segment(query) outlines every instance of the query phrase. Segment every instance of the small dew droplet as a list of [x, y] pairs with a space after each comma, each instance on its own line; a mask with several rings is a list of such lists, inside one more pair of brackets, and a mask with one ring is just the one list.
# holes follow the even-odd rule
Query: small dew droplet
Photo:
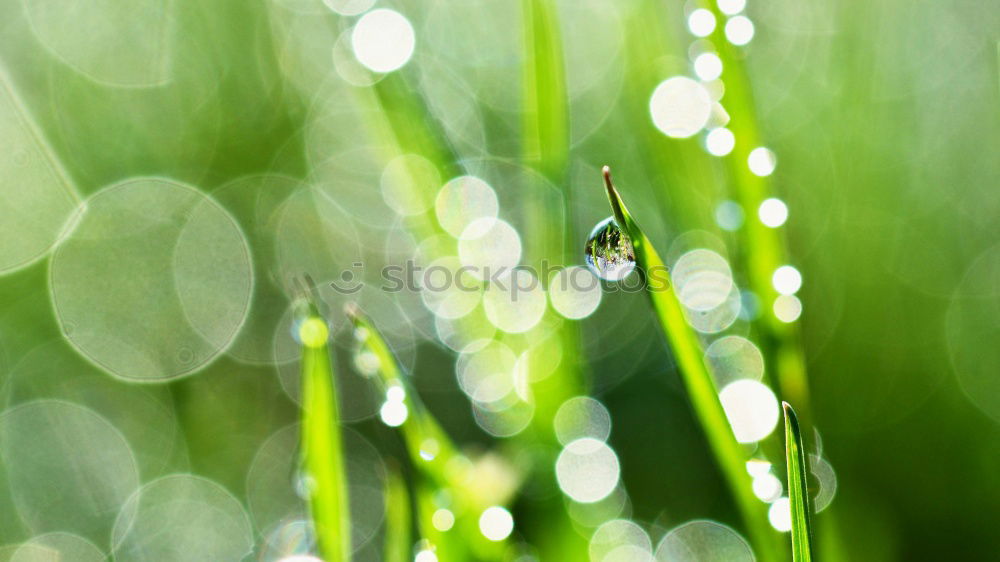
[[586, 263], [597, 276], [608, 281], [620, 281], [629, 275], [635, 268], [635, 255], [632, 245], [613, 217], [609, 217], [596, 225], [592, 231], [586, 243], [585, 250]]

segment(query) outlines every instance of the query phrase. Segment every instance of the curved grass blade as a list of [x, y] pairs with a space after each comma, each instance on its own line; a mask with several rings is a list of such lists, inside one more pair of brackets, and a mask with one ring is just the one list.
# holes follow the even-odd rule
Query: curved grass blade
[[303, 470], [308, 480], [308, 504], [320, 553], [326, 562], [347, 562], [352, 551], [347, 479], [339, 423], [339, 412], [328, 345], [329, 329], [314, 305], [309, 304], [298, 329], [299, 337], [302, 344], [301, 372], [302, 380], [301, 462]]
[[[457, 559], [501, 560], [507, 546], [507, 540], [493, 542], [486, 539], [479, 530], [478, 519], [482, 510], [498, 502], [496, 498], [485, 499], [490, 488], [498, 486], [498, 481], [486, 480], [481, 472], [477, 472], [475, 463], [460, 452], [424, 405], [403, 375], [388, 345], [370, 321], [355, 304], [349, 303], [344, 310], [354, 324], [357, 338], [378, 360], [378, 376], [383, 388], [399, 387], [404, 391], [403, 402], [409, 413], [400, 427], [405, 444], [413, 463], [422, 474], [417, 490], [417, 514], [422, 535], [439, 551], [441, 560]], [[431, 520], [436, 509], [433, 499], [437, 490], [447, 490], [455, 517], [455, 531], [444, 533], [435, 530]], [[513, 491], [512, 487], [499, 502], [503, 503]]]
[[788, 476], [788, 484], [792, 524], [791, 531], [793, 562], [809, 562], [813, 561], [810, 518], [811, 511], [810, 498], [807, 485], [808, 461], [803, 444], [799, 423], [794, 410], [788, 402], [782, 402], [785, 422], [786, 457]]
[[378, 359], [377, 373], [383, 390], [396, 386], [400, 387], [404, 392], [403, 402], [409, 414], [401, 427], [403, 436], [407, 449], [414, 464], [422, 468], [439, 485], [446, 485], [448, 481], [447, 463], [459, 454], [448, 436], [426, 409], [409, 383], [403, 376], [395, 357], [385, 341], [369, 320], [354, 303], [349, 303], [345, 308], [345, 312], [355, 326], [355, 334], [363, 346]]
[[625, 233], [633, 248], [638, 270], [644, 275], [648, 294], [665, 337], [672, 350], [690, 400], [717, 462], [728, 484], [747, 527], [751, 540], [760, 559], [765, 560], [779, 559], [776, 537], [768, 522], [764, 504], [759, 501], [753, 493], [751, 480], [745, 469], [746, 454], [735, 438], [719, 399], [714, 382], [704, 362], [700, 341], [687, 322], [684, 311], [670, 284], [668, 269], [625, 206], [611, 179], [609, 167], [605, 166], [602, 171], [609, 202], [618, 225]]
[[407, 562], [411, 559], [412, 542], [412, 510], [409, 492], [403, 478], [398, 469], [394, 467], [389, 470], [386, 486], [386, 532], [384, 558], [384, 562]]

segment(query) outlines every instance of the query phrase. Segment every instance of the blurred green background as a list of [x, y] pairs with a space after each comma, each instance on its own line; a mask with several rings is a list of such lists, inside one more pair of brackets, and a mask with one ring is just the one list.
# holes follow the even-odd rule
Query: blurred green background
[[[789, 206], [781, 244], [802, 276], [800, 329], [811, 397], [807, 415], [822, 437], [822, 455], [836, 471], [836, 497], [818, 519], [819, 542], [836, 540], [843, 560], [997, 560], [996, 528], [1000, 519], [1000, 111], [1000, 10], [984, 2], [747, 2], [754, 37], [746, 46], [729, 46], [721, 79], [700, 84], [691, 60], [723, 46], [727, 5], [650, 1], [376, 0], [138, 1], [5, 0], [0, 6], [0, 384], [0, 559], [35, 560], [31, 545], [59, 550], [66, 560], [270, 560], [311, 551], [295, 486], [298, 350], [291, 333], [291, 276], [312, 275], [330, 320], [349, 461], [357, 560], [381, 560], [386, 527], [383, 485], [398, 465], [412, 486], [419, 480], [396, 431], [380, 421], [381, 391], [364, 376], [341, 306], [356, 300], [381, 330], [422, 399], [456, 444], [472, 452], [494, 450], [521, 491], [496, 495], [512, 512], [516, 527], [503, 556], [548, 558], [545, 543], [558, 532], [586, 544], [598, 522], [581, 516], [553, 485], [552, 416], [565, 398], [588, 393], [607, 407], [624, 500], [607, 517], [636, 521], [655, 548], [667, 530], [694, 518], [719, 521], [746, 535], [645, 298], [639, 293], [605, 291], [598, 310], [577, 321], [549, 310], [526, 329], [502, 329], [529, 312], [514, 310], [505, 322], [476, 300], [467, 315], [442, 311], [413, 292], [388, 294], [378, 288], [382, 266], [458, 255], [435, 201], [440, 186], [465, 173], [487, 182], [521, 246], [514, 263], [581, 265], [590, 228], [610, 214], [598, 170], [609, 163], [629, 208], [669, 264], [688, 251], [705, 247], [729, 259], [736, 284], [753, 284], [746, 266], [760, 258], [742, 235], [758, 211], [743, 204], [743, 226], [727, 229], [719, 205], [738, 196], [744, 160], [708, 154], [704, 129], [726, 125], [714, 102], [729, 111], [739, 144], [746, 120], [778, 161], [764, 188]], [[529, 421], [472, 405], [454, 376], [461, 347], [484, 337], [528, 356], [534, 394]], [[712, 96], [713, 113], [682, 138], [670, 138], [654, 126], [649, 102], [658, 83], [681, 75]], [[765, 297], [722, 331], [760, 341], [769, 373], [774, 364]], [[708, 6], [718, 27], [706, 40], [693, 36], [690, 14]], [[354, 25], [387, 8], [412, 26], [412, 58], [398, 17], [369, 21], [370, 40]], [[482, 262], [509, 258], [510, 244], [472, 248]], [[527, 6], [556, 17], [531, 33]], [[356, 294], [337, 293], [328, 283], [365, 281]], [[481, 486], [502, 488], [509, 476], [485, 476]], [[698, 109], [681, 105], [681, 122]]]

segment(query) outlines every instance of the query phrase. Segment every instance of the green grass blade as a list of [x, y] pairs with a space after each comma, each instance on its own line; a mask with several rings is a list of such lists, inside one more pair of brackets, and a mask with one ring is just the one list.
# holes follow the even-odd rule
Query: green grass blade
[[340, 432], [338, 406], [328, 345], [329, 333], [326, 323], [313, 306], [299, 326], [300, 339], [303, 343], [301, 363], [302, 373], [302, 403], [301, 442], [302, 468], [308, 480], [308, 504], [320, 553], [326, 562], [347, 562], [352, 551], [347, 479]]
[[[447, 485], [449, 481], [447, 463], [459, 454], [451, 440], [423, 404], [412, 387], [402, 374], [395, 357], [382, 336], [370, 321], [355, 304], [349, 303], [344, 310], [352, 322], [362, 346], [375, 355], [378, 360], [377, 375], [384, 390], [392, 385], [402, 387], [405, 393], [404, 403], [408, 411], [408, 415], [401, 428], [406, 447], [414, 464], [424, 470], [435, 483], [441, 486]], [[428, 445], [434, 445], [430, 451]]]
[[412, 510], [409, 492], [403, 478], [398, 469], [391, 468], [388, 473], [386, 485], [386, 532], [384, 558], [384, 562], [408, 562], [412, 555]]
[[788, 476], [788, 487], [791, 510], [791, 533], [793, 557], [793, 562], [811, 562], [813, 558], [811, 542], [811, 529], [810, 520], [811, 508], [807, 482], [808, 468], [808, 461], [803, 444], [799, 423], [794, 410], [788, 402], [782, 402], [785, 423], [786, 457]]
[[771, 560], [777, 553], [776, 537], [768, 522], [764, 504], [757, 499], [752, 490], [752, 482], [745, 469], [746, 453], [736, 440], [718, 397], [717, 389], [703, 359], [703, 352], [698, 337], [688, 324], [682, 306], [672, 288], [666, 266], [627, 209], [612, 182], [609, 169], [606, 165], [602, 171], [609, 202], [618, 225], [624, 230], [633, 247], [638, 268], [646, 277], [647, 292], [665, 337], [672, 350], [695, 414], [701, 425], [717, 462], [729, 486], [748, 529], [751, 540], [760, 559]]
[[569, 143], [568, 111], [565, 72], [556, 6], [553, 0], [522, 0], [522, 8], [525, 43], [523, 135], [525, 159], [556, 183], [563, 176], [568, 159]]
[[[400, 427], [405, 444], [414, 465], [422, 473], [421, 484], [417, 488], [417, 510], [422, 536], [443, 553], [438, 559], [450, 559], [447, 553], [462, 553], [469, 551], [471, 555], [454, 555], [454, 559], [498, 560], [502, 558], [508, 541], [492, 542], [484, 538], [478, 527], [478, 518], [483, 509], [497, 502], [483, 502], [482, 487], [488, 489], [492, 483], [477, 474], [474, 463], [460, 452], [424, 405], [403, 374], [387, 343], [371, 322], [355, 304], [351, 303], [345, 307], [345, 312], [352, 321], [360, 341], [366, 350], [374, 354], [379, 362], [378, 375], [383, 387], [398, 386], [404, 389], [408, 416]], [[447, 490], [451, 498], [451, 507], [456, 517], [454, 532], [442, 533], [435, 530], [431, 521], [435, 509], [433, 499], [435, 490]], [[502, 498], [499, 503], [504, 503], [509, 498]]]

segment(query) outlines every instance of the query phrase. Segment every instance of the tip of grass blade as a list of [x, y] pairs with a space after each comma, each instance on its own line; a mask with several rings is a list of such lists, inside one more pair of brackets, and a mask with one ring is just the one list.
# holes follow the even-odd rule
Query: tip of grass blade
[[[629, 229], [627, 218], [621, 198], [612, 180], [611, 175], [610, 167], [606, 165], [602, 167], [602, 175], [610, 205], [612, 209], [614, 217], [620, 228]], [[627, 231], [631, 237], [632, 233]]]
[[794, 562], [810, 562], [813, 558], [812, 554], [810, 517], [811, 509], [807, 480], [808, 466], [799, 425], [794, 409], [788, 402], [783, 401], [782, 406], [785, 420], [786, 456], [788, 483], [792, 525], [792, 546]]

